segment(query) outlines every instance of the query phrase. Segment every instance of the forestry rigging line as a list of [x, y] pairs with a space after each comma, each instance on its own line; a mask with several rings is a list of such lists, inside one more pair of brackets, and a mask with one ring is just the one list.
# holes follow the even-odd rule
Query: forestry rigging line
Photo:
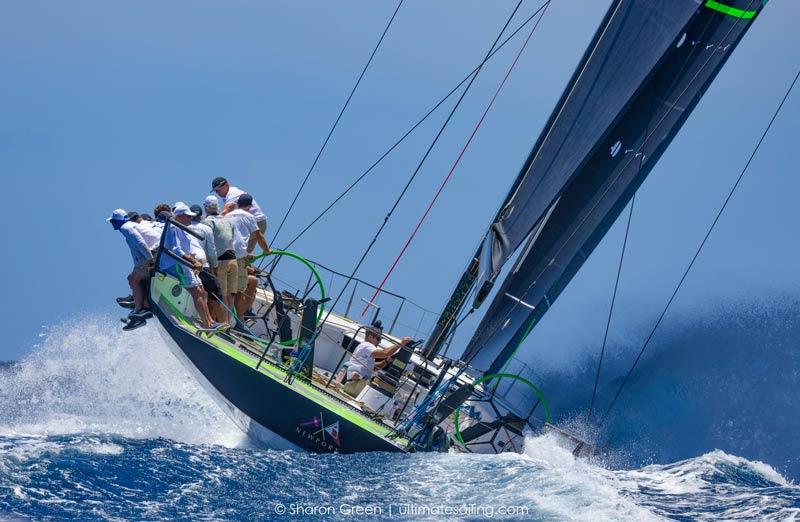
[[618, 292], [619, 283], [627, 245], [634, 206], [636, 193], [631, 198], [630, 206], [621, 253], [617, 269], [615, 282], [610, 306], [607, 318], [604, 335], [596, 372], [596, 376], [593, 388], [589, 409], [589, 417], [592, 414], [595, 402], [604, 355], [607, 344], [608, 335]]
[[[465, 143], [429, 204], [417, 223], [411, 234], [390, 267], [381, 282], [368, 302], [374, 303], [381, 292], [383, 287], [403, 256], [446, 186], [478, 131], [517, 64], [543, 17], [549, 5], [549, 0], [540, 11], [539, 17], [527, 36], [495, 92]], [[365, 315], [369, 308], [368, 304], [362, 312], [361, 317]]]
[[337, 126], [349, 104], [372, 61], [375, 55], [382, 43], [398, 12], [404, 1], [400, 0], [392, 15], [370, 55], [346, 100], [336, 118], [305, 176], [290, 205], [284, 215], [273, 237], [271, 244], [275, 242], [285, 222], [292, 211], [294, 206], [316, 166], [322, 154], [330, 140]]
[[487, 62], [496, 46], [524, 0], [519, 0], [514, 9], [508, 18], [476, 71], [461, 94], [415, 169], [395, 201], [368, 245], [340, 291], [325, 317], [317, 327], [317, 336], [322, 328], [354, 277], [378, 239], [394, 212], [398, 206], [444, 131], [482, 69], [483, 65]]
[[618, 389], [615, 395], [600, 422], [600, 426], [604, 423], [616, 402], [647, 347], [661, 323], [669, 308], [714, 229], [749, 167], [756, 154], [794, 87], [800, 75], [799, 69], [792, 82], [774, 113], [743, 168], [727, 196], [691, 260], [662, 311], [659, 317]]
[[[341, 193], [285, 246], [284, 250], [289, 248], [298, 240], [337, 204], [380, 163], [442, 105], [447, 100], [479, 70], [482, 64], [480, 64], [471, 71], [455, 86], [443, 97], [421, 118], [410, 128], [374, 162]], [[548, 0], [524, 21], [498, 45], [494, 49], [490, 54], [490, 59], [526, 26], [552, 1]]]

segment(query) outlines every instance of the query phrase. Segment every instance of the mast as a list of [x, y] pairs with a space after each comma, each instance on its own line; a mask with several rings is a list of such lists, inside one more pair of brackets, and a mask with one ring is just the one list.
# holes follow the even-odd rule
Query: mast
[[[560, 100], [530, 154], [467, 271], [485, 298], [504, 263], [528, 239], [524, 251], [501, 286], [461, 358], [483, 373], [498, 372], [586, 260], [658, 160], [763, 6], [761, 0], [618, 0], [613, 2]], [[465, 293], [462, 284], [448, 305]]]

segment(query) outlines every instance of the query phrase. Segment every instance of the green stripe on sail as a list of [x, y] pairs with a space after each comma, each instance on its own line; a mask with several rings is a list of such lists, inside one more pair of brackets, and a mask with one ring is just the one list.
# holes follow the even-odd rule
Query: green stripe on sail
[[714, 0], [707, 0], [705, 6], [709, 8], [730, 16], [742, 19], [752, 19], [758, 12], [754, 10], [745, 10], [729, 6]]

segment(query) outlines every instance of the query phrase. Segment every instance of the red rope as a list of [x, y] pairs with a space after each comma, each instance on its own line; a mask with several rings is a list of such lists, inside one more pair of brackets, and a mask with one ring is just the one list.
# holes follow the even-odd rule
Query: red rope
[[[368, 302], [375, 302], [383, 287], [405, 253], [450, 179], [494, 103], [504, 86], [511, 73], [514, 69], [527, 45], [542, 19], [550, 2], [548, 2], [545, 6], [536, 22], [529, 33], [504, 77], [462, 149], [458, 155], [445, 178], [398, 255], [385, 275], [382, 281]], [[362, 312], [361, 317], [365, 315], [369, 308], [369, 303]]]

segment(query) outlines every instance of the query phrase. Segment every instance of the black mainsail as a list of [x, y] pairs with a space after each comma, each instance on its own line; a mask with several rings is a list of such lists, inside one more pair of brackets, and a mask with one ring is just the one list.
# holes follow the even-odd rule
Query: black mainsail
[[524, 165], [478, 251], [442, 315], [434, 343], [452, 326], [452, 319], [466, 303], [467, 290], [477, 287], [476, 308], [483, 301], [506, 260], [527, 240], [526, 246], [496, 295], [461, 358], [483, 373], [497, 373], [507, 362], [535, 323], [541, 318], [594, 249], [661, 156], [763, 6], [762, 0], [615, 0], [612, 5]]

